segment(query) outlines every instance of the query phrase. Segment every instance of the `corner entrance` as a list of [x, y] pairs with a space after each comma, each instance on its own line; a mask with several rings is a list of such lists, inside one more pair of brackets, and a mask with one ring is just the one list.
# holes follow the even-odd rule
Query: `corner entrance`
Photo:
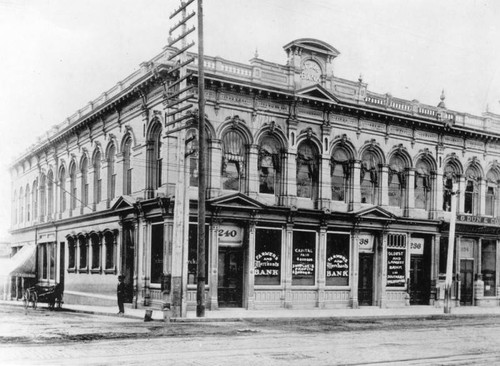
[[373, 254], [361, 253], [359, 255], [359, 266], [358, 289], [358, 301], [360, 306], [367, 305], [371, 306], [373, 302]]
[[243, 289], [243, 251], [241, 247], [219, 247], [218, 270], [218, 301], [219, 307], [242, 307]]

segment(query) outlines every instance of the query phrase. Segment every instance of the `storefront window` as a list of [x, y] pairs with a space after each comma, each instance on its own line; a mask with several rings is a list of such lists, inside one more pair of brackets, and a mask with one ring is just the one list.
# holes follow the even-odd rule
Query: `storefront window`
[[104, 237], [106, 256], [105, 265], [106, 265], [105, 269], [113, 269], [115, 260], [114, 259], [115, 254], [114, 253], [114, 235], [107, 231]]
[[406, 236], [403, 234], [392, 234], [388, 235], [387, 260], [387, 287], [392, 287], [401, 288], [406, 286]]
[[349, 254], [350, 242], [350, 236], [347, 234], [336, 234], [330, 233], [327, 235], [326, 262], [326, 285], [335, 286], [349, 286], [350, 258]]
[[76, 249], [75, 242], [73, 238], [68, 238], [68, 268], [71, 268], [69, 269], [75, 268], [75, 253]]
[[100, 248], [99, 237], [96, 235], [92, 235], [91, 237], [92, 257], [92, 269], [98, 269], [101, 267], [100, 260]]
[[484, 283], [484, 296], [496, 296], [496, 240], [482, 240], [481, 257], [481, 265], [482, 275]]
[[163, 223], [158, 224], [153, 224], [151, 227], [151, 283], [161, 283], [161, 276], [163, 272], [163, 258], [164, 254], [163, 231]]
[[292, 266], [292, 285], [315, 285], [315, 263], [316, 241], [316, 232], [297, 231], [293, 231], [293, 243]]
[[79, 269], [83, 269], [87, 268], [87, 241], [86, 237], [80, 235], [79, 240]]
[[280, 285], [281, 269], [281, 230], [277, 229], [256, 229], [255, 246], [255, 285]]
[[[189, 224], [189, 230], [188, 269], [188, 284], [193, 285], [197, 285], [197, 248], [198, 238], [197, 233], [198, 229], [197, 224]], [[208, 226], [206, 226], [205, 234], [205, 277], [207, 280], [209, 263], [208, 259], [209, 247], [209, 243]]]

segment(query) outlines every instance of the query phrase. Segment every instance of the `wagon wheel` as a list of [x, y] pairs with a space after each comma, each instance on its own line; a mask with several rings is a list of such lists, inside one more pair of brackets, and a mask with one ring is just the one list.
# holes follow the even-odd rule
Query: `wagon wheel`
[[36, 292], [34, 292], [31, 294], [31, 298], [33, 305], [33, 309], [36, 309], [37, 308], [38, 296]]

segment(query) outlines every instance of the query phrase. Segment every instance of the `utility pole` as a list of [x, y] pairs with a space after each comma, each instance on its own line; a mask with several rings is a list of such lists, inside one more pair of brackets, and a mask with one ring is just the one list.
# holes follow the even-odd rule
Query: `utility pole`
[[454, 183], [451, 193], [451, 212], [449, 230], [448, 246], [447, 261], [446, 273], [445, 286], [445, 296], [444, 313], [448, 314], [451, 313], [451, 299], [452, 281], [452, 277], [454, 254], [455, 238], [456, 216], [456, 207], [457, 193], [456, 186]]
[[197, 306], [196, 311], [197, 317], [205, 317], [205, 270], [206, 266], [205, 259], [205, 225], [206, 209], [205, 205], [206, 197], [206, 149], [205, 126], [204, 64], [203, 26], [203, 4], [202, 0], [198, 0], [198, 134], [199, 150], [198, 154], [199, 158], [198, 195], [198, 233], [197, 268]]

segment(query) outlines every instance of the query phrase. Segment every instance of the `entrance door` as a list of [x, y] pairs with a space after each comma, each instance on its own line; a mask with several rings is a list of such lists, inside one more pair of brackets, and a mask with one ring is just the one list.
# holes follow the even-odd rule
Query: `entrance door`
[[242, 307], [243, 269], [243, 257], [241, 248], [225, 247], [219, 247], [218, 272], [218, 299], [219, 307]]
[[472, 305], [473, 295], [473, 264], [474, 264], [473, 260], [460, 260], [460, 274], [461, 286], [460, 291], [461, 299], [460, 301], [461, 305]]
[[372, 305], [373, 299], [373, 254], [359, 254], [359, 267], [358, 290], [358, 299], [359, 305]]
[[429, 304], [429, 278], [426, 272], [424, 257], [420, 255], [412, 255], [410, 262], [410, 305], [425, 305]]

